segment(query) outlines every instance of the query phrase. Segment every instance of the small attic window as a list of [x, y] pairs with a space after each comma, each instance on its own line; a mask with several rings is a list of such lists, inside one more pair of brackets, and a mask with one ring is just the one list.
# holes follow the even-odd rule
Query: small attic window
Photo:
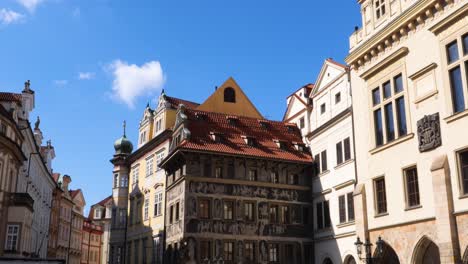
[[279, 148], [285, 150], [287, 147], [287, 142], [282, 140], [274, 139], [276, 140], [273, 140], [276, 144], [278, 147]]
[[286, 124], [288, 131], [289, 132], [291, 133], [295, 131], [295, 129], [296, 125], [294, 124]]
[[305, 144], [304, 144], [300, 142], [292, 142], [296, 150], [297, 150], [301, 152], [305, 152], [306, 148]]
[[202, 113], [198, 112], [194, 115], [196, 115], [197, 120], [206, 120], [207, 116], [205, 113]]
[[260, 120], [259, 123], [262, 128], [267, 129], [269, 128], [268, 123], [268, 122]]
[[252, 146], [256, 146], [256, 141], [254, 137], [248, 136], [242, 136], [242, 139], [243, 137], [245, 143], [248, 145], [254, 147]]
[[210, 132], [210, 136], [213, 141], [218, 143], [222, 142], [223, 138], [223, 134], [222, 133], [214, 132]]
[[225, 117], [227, 118], [229, 124], [234, 126], [235, 125], [237, 124], [238, 118], [234, 116], [229, 116]]
[[234, 103], [236, 102], [236, 98], [235, 91], [232, 87], [228, 87], [224, 89], [224, 102]]

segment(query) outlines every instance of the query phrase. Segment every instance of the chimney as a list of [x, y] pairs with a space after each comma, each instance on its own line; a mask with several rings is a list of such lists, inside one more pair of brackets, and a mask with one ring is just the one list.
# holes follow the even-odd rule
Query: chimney
[[62, 190], [66, 193], [68, 193], [69, 188], [67, 187], [69, 187], [69, 183], [71, 183], [71, 181], [72, 181], [70, 176], [68, 175], [64, 175], [62, 181]]

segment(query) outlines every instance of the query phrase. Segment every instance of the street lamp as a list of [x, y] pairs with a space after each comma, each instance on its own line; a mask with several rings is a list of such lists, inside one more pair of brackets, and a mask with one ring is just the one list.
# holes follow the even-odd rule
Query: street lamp
[[[372, 247], [373, 245], [367, 237], [365, 243], [362, 242], [358, 236], [357, 239], [355, 243], [357, 254], [360, 260], [365, 260], [366, 264], [373, 264], [374, 260], [378, 260], [381, 256], [383, 252], [384, 241], [382, 240], [380, 236], [379, 236], [377, 241], [376, 244], [376, 249], [377, 253], [375, 257], [372, 256]], [[363, 252], [362, 251], [362, 246], [364, 246], [365, 253], [365, 257], [361, 257]]]

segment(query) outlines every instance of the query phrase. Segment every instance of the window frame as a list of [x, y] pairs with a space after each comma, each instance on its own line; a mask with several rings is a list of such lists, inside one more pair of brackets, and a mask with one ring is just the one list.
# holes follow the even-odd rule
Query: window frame
[[[375, 216], [387, 215], [388, 213], [388, 201], [386, 189], [387, 187], [385, 179], [385, 176], [380, 176], [373, 179], [373, 183], [374, 203], [374, 212]], [[383, 180], [384, 186], [383, 190], [384, 192], [385, 199], [384, 203], [385, 207], [385, 211], [380, 211], [379, 208], [379, 202], [377, 186], [377, 182]]]
[[[385, 17], [386, 17], [388, 13], [387, 2], [386, 0], [374, 0], [373, 2], [372, 0], [373, 16], [376, 22], [379, 21], [380, 21]], [[377, 6], [376, 3], [379, 3]], [[379, 14], [378, 12], [379, 10]]]
[[[468, 198], [468, 185], [467, 183], [467, 188], [465, 191], [464, 181], [465, 181], [463, 173], [463, 169], [464, 167], [462, 163], [461, 155], [464, 153], [468, 153], [468, 147], [463, 147], [465, 148], [460, 149], [455, 152], [456, 156], [457, 166], [458, 177], [459, 189], [459, 198]], [[468, 172], [466, 176], [466, 181], [468, 181]]]
[[[392, 71], [371, 83], [368, 83], [369, 90], [368, 91], [371, 127], [373, 128], [372, 135], [373, 139], [371, 148], [379, 148], [396, 141], [411, 134], [411, 122], [409, 113], [408, 84], [406, 78], [406, 71], [404, 65], [400, 65], [392, 70]], [[393, 129], [393, 139], [389, 140], [388, 138], [387, 117], [386, 110], [388, 104], [391, 104], [391, 113]], [[376, 116], [377, 111], [380, 111], [381, 135], [381, 145], [378, 141], [378, 134]], [[403, 97], [404, 109], [404, 113], [399, 112], [397, 101]], [[390, 97], [385, 98], [383, 88], [385, 84], [389, 84]], [[396, 80], [401, 77], [402, 90], [396, 90]], [[404, 118], [405, 133], [403, 133], [403, 123], [400, 122], [400, 117]], [[376, 103], [375, 96], [379, 95], [379, 97]]]
[[[421, 190], [419, 187], [419, 175], [416, 164], [405, 167], [405, 168], [402, 169], [403, 180], [405, 193], [405, 202], [406, 210], [411, 209], [419, 208], [422, 207], [421, 204]], [[409, 189], [410, 187], [408, 181], [408, 176], [409, 178], [408, 172], [412, 170], [416, 170], [416, 177], [417, 183], [416, 181], [417, 197], [417, 204], [411, 205], [410, 202], [410, 196]]]
[[[223, 220], [228, 221], [234, 221], [236, 219], [235, 212], [235, 201], [233, 200], [223, 200]], [[231, 210], [230, 212], [231, 216], [230, 218], [226, 218], [226, 204], [230, 204], [231, 206]]]
[[[7, 223], [5, 231], [5, 243], [4, 250], [7, 251], [13, 252], [17, 252], [20, 243], [21, 233], [21, 224], [17, 223]], [[16, 228], [15, 232], [10, 233], [9, 228]], [[11, 236], [11, 245], [10, 247], [9, 239]], [[14, 241], [14, 246], [13, 243], [13, 239]]]
[[[243, 219], [247, 222], [251, 222], [249, 223], [255, 222], [256, 218], [256, 202], [254, 201], [244, 201], [243, 204]], [[250, 217], [247, 216], [247, 210], [246, 205], [252, 205], [252, 216]]]
[[[207, 198], [199, 198], [198, 201], [197, 208], [198, 214], [198, 218], [203, 219], [210, 219], [212, 215], [211, 204], [211, 199]], [[208, 216], [206, 216], [202, 215], [201, 204], [205, 202], [207, 202], [207, 210]]]
[[[468, 36], [468, 31], [464, 28], [452, 34], [451, 37], [441, 42], [442, 52], [444, 59], [443, 58], [445, 84], [446, 90], [450, 96], [447, 96], [446, 102], [448, 103], [447, 109], [449, 113], [449, 116], [455, 115], [466, 112], [468, 109], [468, 49], [465, 53], [464, 49], [468, 47], [465, 47], [464, 44], [463, 39]], [[460, 68], [461, 81], [464, 109], [457, 111], [455, 110], [454, 97], [450, 75], [450, 72], [459, 66], [459, 70]], [[458, 59], [449, 63], [448, 56], [448, 52], [447, 48], [452, 42], [456, 42], [457, 46], [458, 55]]]

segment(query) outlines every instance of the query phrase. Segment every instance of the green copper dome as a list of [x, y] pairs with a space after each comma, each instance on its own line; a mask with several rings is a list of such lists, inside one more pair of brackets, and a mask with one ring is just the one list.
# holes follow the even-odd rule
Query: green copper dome
[[124, 135], [124, 136], [119, 139], [116, 140], [114, 144], [115, 152], [117, 154], [131, 154], [133, 150], [133, 145], [129, 139]]
[[129, 139], [127, 139], [126, 134], [126, 121], [124, 121], [123, 124], [123, 136], [119, 139], [118, 139], [114, 142], [115, 154], [131, 154], [133, 150], [133, 145]]

